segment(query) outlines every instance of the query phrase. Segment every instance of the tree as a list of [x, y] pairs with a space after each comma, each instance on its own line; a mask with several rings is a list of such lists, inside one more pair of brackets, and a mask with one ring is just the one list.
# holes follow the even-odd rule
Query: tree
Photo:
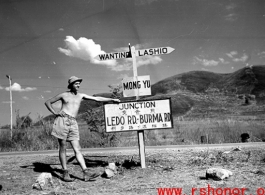
[[[91, 141], [95, 143], [92, 144], [95, 145], [102, 147], [117, 146], [117, 145], [119, 141], [120, 134], [118, 133], [106, 133], [105, 131], [105, 127], [104, 114], [103, 105], [99, 106], [101, 107], [93, 108], [89, 108], [86, 112], [86, 114], [85, 119], [88, 125], [88, 129], [90, 130], [91, 134]], [[121, 85], [109, 85], [110, 91], [112, 93], [112, 97], [115, 98], [120, 98], [121, 96]]]
[[119, 98], [117, 99], [121, 98], [121, 93], [122, 85], [120, 84], [116, 85], [108, 85], [109, 89], [110, 87], [110, 91], [112, 94], [113, 98]]
[[27, 128], [32, 126], [33, 121], [29, 116], [29, 115], [25, 116], [22, 116], [21, 119], [22, 120], [21, 127], [23, 129]]
[[19, 109], [15, 111], [16, 113], [16, 128], [18, 129], [22, 128], [23, 129], [27, 128], [31, 126], [33, 122], [33, 120], [29, 117], [30, 113], [25, 116], [20, 117], [19, 110]]

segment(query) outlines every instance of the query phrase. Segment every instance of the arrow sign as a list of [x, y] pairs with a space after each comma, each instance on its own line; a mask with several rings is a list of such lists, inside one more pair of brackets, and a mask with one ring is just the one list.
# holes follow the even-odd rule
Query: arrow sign
[[136, 54], [134, 55], [141, 57], [139, 56], [151, 55], [155, 55], [168, 54], [175, 50], [174, 48], [170, 47], [161, 47], [157, 48], [152, 48], [140, 50], [136, 50]]
[[129, 52], [117, 52], [115, 53], [110, 53], [100, 54], [94, 58], [98, 60], [100, 61], [109, 60], [111, 60], [125, 58], [131, 58], [131, 53]]
[[[140, 56], [151, 55], [155, 55], [168, 54], [175, 50], [174, 48], [170, 47], [161, 47], [157, 48], [152, 48], [140, 50], [136, 50], [135, 52], [135, 56], [142, 57]], [[100, 54], [94, 58], [100, 61], [111, 60], [126, 58], [132, 58], [131, 52], [130, 51], [128, 52], [122, 52], [110, 53]]]

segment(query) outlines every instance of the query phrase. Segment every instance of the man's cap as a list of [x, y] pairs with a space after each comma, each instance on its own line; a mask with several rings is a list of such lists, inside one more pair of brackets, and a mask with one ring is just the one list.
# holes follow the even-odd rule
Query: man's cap
[[75, 76], [71, 76], [68, 81], [68, 88], [70, 88], [70, 86], [74, 83], [78, 81], [80, 81], [80, 83], [81, 83], [83, 79], [81, 78], [79, 78]]

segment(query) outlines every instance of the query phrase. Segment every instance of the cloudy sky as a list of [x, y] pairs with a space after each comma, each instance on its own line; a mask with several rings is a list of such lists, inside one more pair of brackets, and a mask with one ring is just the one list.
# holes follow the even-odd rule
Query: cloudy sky
[[9, 81], [6, 75], [10, 75], [12, 79], [13, 111], [19, 110], [21, 115], [29, 114], [34, 119], [49, 114], [44, 105], [45, 100], [57, 94], [66, 90], [68, 78], [73, 75], [84, 78], [80, 91], [90, 95], [109, 91], [108, 85], [114, 85], [120, 83], [122, 78], [133, 76], [131, 59], [120, 59], [108, 61], [99, 61], [94, 58], [99, 54], [127, 51], [129, 43], [137, 49], [144, 49], [169, 46], [176, 49], [169, 55], [137, 57], [138, 75], [150, 75], [151, 84], [170, 76], [189, 71], [202, 70], [220, 73], [230, 73], [249, 65], [263, 65], [265, 57], [265, 2], [261, 0], [125, 0], [0, 0], [0, 125], [8, 124], [10, 117]]

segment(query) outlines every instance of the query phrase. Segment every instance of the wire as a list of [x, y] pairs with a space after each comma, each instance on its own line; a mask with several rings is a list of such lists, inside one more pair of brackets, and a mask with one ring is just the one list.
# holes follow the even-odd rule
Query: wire
[[[6, 52], [16, 48], [27, 43], [31, 42], [43, 37], [52, 33], [58, 31], [59, 28], [63, 28], [71, 26], [77, 23], [79, 23], [92, 16], [96, 15], [101, 12], [96, 12], [98, 13], [91, 14], [76, 20], [72, 22], [65, 25], [63, 25], [47, 32], [29, 39], [17, 44], [17, 45], [12, 46], [1, 51], [0, 50], [0, 55]], [[18, 1], [16, 2], [21, 2], [19, 1]]]
[[[30, 85], [26, 87], [30, 87], [42, 88], [46, 88], [61, 89], [67, 89], [67, 86], [63, 87], [58, 87], [54, 86], [56, 87], [52, 86], [36, 86], [35, 86]], [[80, 90], [84, 89], [89, 90], [104, 90], [106, 89], [100, 88], [87, 88], [81, 87]], [[1, 87], [9, 87], [9, 85], [1, 85]]]

